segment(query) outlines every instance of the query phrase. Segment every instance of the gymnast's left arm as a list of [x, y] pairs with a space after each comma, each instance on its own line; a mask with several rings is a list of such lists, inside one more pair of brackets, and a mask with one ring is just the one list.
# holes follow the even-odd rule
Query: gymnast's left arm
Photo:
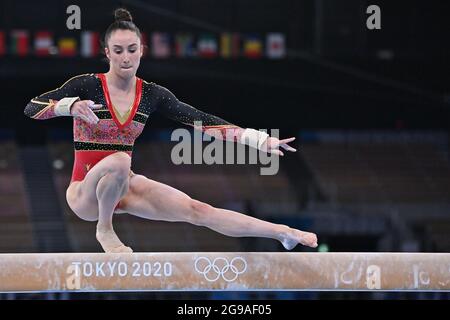
[[280, 140], [275, 137], [271, 137], [265, 132], [249, 128], [242, 128], [232, 124], [216, 116], [208, 114], [195, 108], [188, 104], [180, 101], [176, 98], [174, 94], [164, 87], [158, 86], [160, 90], [160, 94], [159, 98], [160, 102], [157, 109], [160, 113], [169, 118], [187, 125], [193, 126], [196, 129], [201, 130], [207, 134], [221, 140], [237, 142], [248, 145], [262, 151], [283, 156], [283, 152], [279, 148], [281, 147], [288, 151], [294, 152], [297, 150], [287, 144], [293, 141], [295, 137]]

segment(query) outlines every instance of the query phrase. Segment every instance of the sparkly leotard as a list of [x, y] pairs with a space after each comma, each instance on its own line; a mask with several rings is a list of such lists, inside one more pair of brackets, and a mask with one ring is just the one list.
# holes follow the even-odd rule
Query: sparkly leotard
[[167, 89], [159, 85], [136, 78], [136, 87], [134, 103], [129, 111], [123, 116], [116, 112], [110, 98], [105, 74], [85, 74], [71, 78], [59, 88], [40, 95], [29, 102], [24, 111], [25, 115], [34, 119], [43, 120], [56, 117], [55, 106], [58, 100], [67, 97], [78, 97], [82, 100], [91, 100], [98, 104], [103, 104], [102, 108], [94, 111], [99, 119], [98, 124], [91, 124], [78, 117], [73, 117], [73, 127], [75, 158], [71, 181], [82, 181], [89, 170], [105, 157], [119, 151], [126, 152], [131, 156], [135, 140], [142, 132], [148, 119], [153, 112], [159, 112], [172, 119], [193, 126], [195, 121], [201, 121], [203, 131], [212, 128], [222, 130], [235, 130], [239, 128], [222, 119], [208, 114], [180, 101]]

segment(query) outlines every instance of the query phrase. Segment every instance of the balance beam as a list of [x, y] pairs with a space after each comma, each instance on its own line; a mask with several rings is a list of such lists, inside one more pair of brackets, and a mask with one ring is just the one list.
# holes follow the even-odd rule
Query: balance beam
[[90, 253], [7, 254], [0, 254], [0, 292], [57, 292], [70, 291], [74, 292], [107, 291], [206, 291], [215, 290], [246, 291], [263, 290], [275, 291], [279, 290], [370, 291], [450, 291], [450, 254], [444, 253], [280, 253], [276, 252], [256, 253], [229, 252], [223, 253], [174, 252], [172, 253], [144, 253], [122, 254]]

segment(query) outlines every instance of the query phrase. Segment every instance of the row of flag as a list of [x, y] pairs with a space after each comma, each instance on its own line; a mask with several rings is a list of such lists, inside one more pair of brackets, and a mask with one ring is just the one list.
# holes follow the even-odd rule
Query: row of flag
[[[209, 34], [194, 35], [190, 33], [182, 33], [172, 34], [165, 32], [154, 32], [148, 35], [142, 34], [143, 42], [146, 46], [145, 55], [157, 58], [167, 58], [171, 57], [184, 58], [192, 57], [209, 58], [221, 57], [226, 58], [235, 58], [239, 57], [256, 58], [283, 59], [286, 54], [286, 42], [284, 33], [268, 33], [264, 35], [256, 34], [224, 33], [219, 35]], [[40, 57], [51, 56], [71, 57], [80, 56], [88, 58], [100, 55], [103, 50], [100, 46], [100, 33], [92, 31], [82, 31], [77, 38], [65, 36], [56, 38], [51, 31], [38, 31], [33, 34], [33, 38], [30, 37], [30, 32], [26, 30], [12, 30], [7, 36], [6, 32], [0, 30], [0, 56], [7, 54], [21, 56], [35, 55]]]

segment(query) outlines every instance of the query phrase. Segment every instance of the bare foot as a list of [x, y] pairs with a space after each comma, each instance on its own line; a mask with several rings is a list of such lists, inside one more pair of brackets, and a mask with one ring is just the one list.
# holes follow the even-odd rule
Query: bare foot
[[304, 232], [299, 230], [288, 227], [287, 231], [283, 232], [279, 240], [286, 250], [291, 250], [299, 243], [303, 245], [315, 248], [318, 246], [317, 242], [317, 238], [316, 234], [308, 232]]
[[120, 240], [112, 229], [110, 230], [105, 231], [97, 229], [96, 236], [97, 239], [106, 253], [131, 253], [134, 251], [129, 247], [125, 246]]

